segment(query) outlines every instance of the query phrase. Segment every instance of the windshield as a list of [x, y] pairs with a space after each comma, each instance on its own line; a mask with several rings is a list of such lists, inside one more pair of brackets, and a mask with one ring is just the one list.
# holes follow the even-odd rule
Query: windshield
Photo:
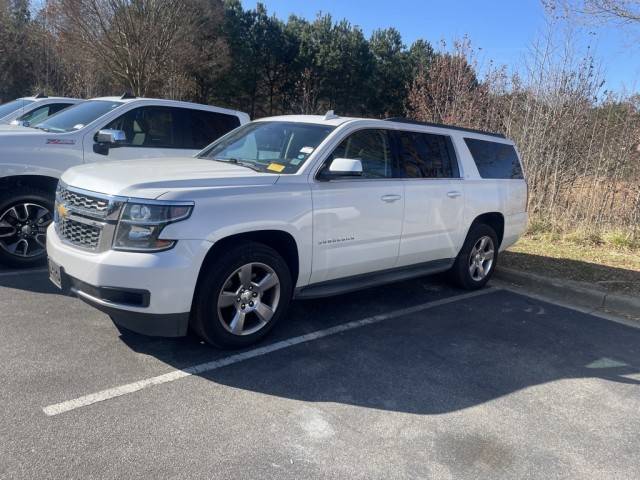
[[19, 109], [20, 109], [34, 102], [31, 100], [17, 99], [12, 101], [11, 101], [4, 104], [0, 105], [0, 118], [8, 115], [14, 112]]
[[59, 113], [50, 117], [45, 121], [36, 125], [37, 128], [47, 131], [60, 133], [78, 130], [102, 116], [123, 104], [122, 102], [118, 102], [101, 100], [90, 100], [75, 105], [62, 111]]
[[329, 126], [304, 123], [275, 121], [271, 122], [266, 121], [249, 123], [236, 129], [216, 142], [201, 154], [199, 158], [205, 158], [233, 163], [245, 164], [261, 171], [276, 173], [296, 173], [315, 149], [329, 134], [335, 128]]

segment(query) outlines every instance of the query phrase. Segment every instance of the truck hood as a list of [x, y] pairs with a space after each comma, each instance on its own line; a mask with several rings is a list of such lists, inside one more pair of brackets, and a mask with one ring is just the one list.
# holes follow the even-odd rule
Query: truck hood
[[30, 132], [31, 133], [46, 133], [32, 128], [26, 127], [19, 125], [13, 125], [6, 123], [2, 123], [4, 124], [0, 124], [0, 132], [6, 132], [19, 133], [21, 132], [26, 133]]
[[214, 187], [270, 185], [275, 183], [279, 176], [274, 174], [256, 172], [246, 167], [210, 160], [187, 157], [169, 157], [171, 158], [102, 162], [82, 165], [70, 168], [61, 177], [62, 181], [68, 185], [87, 190], [106, 194], [153, 199], [171, 191], [180, 190], [209, 189]]

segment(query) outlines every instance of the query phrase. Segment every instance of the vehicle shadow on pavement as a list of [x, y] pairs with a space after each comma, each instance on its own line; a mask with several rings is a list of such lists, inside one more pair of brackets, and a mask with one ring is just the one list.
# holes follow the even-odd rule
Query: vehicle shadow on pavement
[[63, 295], [61, 291], [51, 283], [46, 272], [36, 272], [26, 271], [23, 273], [18, 273], [6, 276], [0, 276], [0, 287], [21, 290], [34, 293]]
[[[206, 373], [202, 377], [218, 384], [274, 396], [309, 402], [333, 402], [384, 410], [422, 414], [438, 414], [469, 408], [527, 388], [567, 379], [597, 378], [622, 384], [640, 393], [640, 330], [506, 291], [499, 290], [482, 296], [465, 299], [295, 346]], [[404, 283], [316, 301], [295, 302], [291, 314], [264, 344], [373, 315], [384, 307], [386, 312], [420, 303], [406, 300], [412, 284]], [[146, 353], [178, 368], [228, 356], [234, 353], [211, 350], [192, 337], [181, 340], [150, 339], [126, 333], [120, 338], [135, 351]]]

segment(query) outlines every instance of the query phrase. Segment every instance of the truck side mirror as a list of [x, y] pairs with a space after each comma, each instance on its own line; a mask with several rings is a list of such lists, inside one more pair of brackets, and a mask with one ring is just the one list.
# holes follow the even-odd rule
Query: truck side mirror
[[354, 177], [361, 176], [363, 173], [362, 161], [358, 159], [334, 158], [330, 164], [327, 172], [326, 172], [329, 177]]
[[115, 146], [122, 143], [126, 142], [126, 136], [125, 132], [121, 130], [108, 129], [104, 129], [98, 131], [95, 139], [97, 143], [108, 144], [111, 146]]
[[93, 150], [98, 154], [107, 155], [110, 148], [118, 147], [126, 142], [126, 135], [124, 131], [112, 129], [102, 129], [97, 132], [94, 138], [95, 142]]

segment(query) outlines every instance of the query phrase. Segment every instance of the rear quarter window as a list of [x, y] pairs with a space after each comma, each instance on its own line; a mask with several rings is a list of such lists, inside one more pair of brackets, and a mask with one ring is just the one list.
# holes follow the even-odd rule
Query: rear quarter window
[[479, 173], [482, 178], [491, 179], [523, 179], [523, 172], [514, 146], [501, 143], [477, 139], [465, 138], [465, 142], [473, 158]]

